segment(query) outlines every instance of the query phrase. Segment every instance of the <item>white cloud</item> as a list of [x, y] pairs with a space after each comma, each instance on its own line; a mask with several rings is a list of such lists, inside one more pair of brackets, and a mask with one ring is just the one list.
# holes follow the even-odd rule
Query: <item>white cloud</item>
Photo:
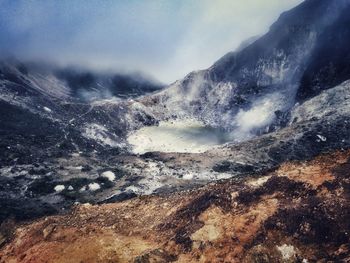
[[181, 78], [190, 71], [208, 67], [227, 52], [233, 50], [245, 39], [251, 36], [264, 33], [281, 12], [298, 4], [303, 0], [247, 0], [243, 1], [223, 0], [184, 0], [114, 1], [110, 0], [102, 1], [95, 0], [87, 1], [79, 0], [71, 1], [67, 0], [55, 1], [20, 0], [15, 2], [9, 1], [0, 2], [0, 21], [3, 27], [0, 31], [0, 39], [8, 39], [7, 43], [8, 51], [25, 58], [36, 58], [56, 60], [63, 64], [81, 64], [100, 69], [129, 70], [140, 70], [149, 73], [162, 81], [169, 82]]

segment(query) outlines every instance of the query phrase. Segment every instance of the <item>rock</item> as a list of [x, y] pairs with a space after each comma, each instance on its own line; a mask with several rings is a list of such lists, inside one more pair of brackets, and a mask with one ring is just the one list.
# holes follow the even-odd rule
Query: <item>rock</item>
[[55, 191], [58, 192], [63, 192], [61, 191], [65, 190], [65, 186], [63, 185], [56, 185], [54, 188]]
[[113, 182], [116, 178], [115, 174], [111, 171], [106, 171], [102, 173], [101, 176], [104, 177]]
[[92, 191], [96, 191], [101, 189], [101, 186], [97, 183], [90, 183], [88, 186], [89, 190]]

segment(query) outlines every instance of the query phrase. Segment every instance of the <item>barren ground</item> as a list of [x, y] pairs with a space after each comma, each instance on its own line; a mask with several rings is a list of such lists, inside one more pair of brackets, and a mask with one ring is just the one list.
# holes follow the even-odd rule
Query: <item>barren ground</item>
[[95, 206], [87, 204], [77, 206], [67, 214], [43, 218], [34, 222], [18, 225], [13, 232], [15, 222], [8, 221], [1, 226], [1, 239], [2, 247], [0, 253], [1, 263], [16, 262], [145, 262], [317, 262], [349, 262], [350, 172], [350, 152], [338, 152], [320, 156], [308, 162], [293, 162], [285, 163], [275, 170], [259, 177], [252, 176], [240, 181], [231, 180], [210, 184], [199, 189], [165, 195], [140, 197], [118, 203]]

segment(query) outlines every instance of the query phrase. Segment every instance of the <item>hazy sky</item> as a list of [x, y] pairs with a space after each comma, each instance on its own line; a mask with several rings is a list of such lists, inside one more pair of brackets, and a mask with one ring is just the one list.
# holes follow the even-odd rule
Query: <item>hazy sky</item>
[[0, 0], [0, 52], [4, 55], [13, 55], [21, 59], [38, 59], [51, 60], [63, 64], [75, 64], [98, 69], [143, 71], [164, 82], [171, 82], [182, 77], [191, 71], [206, 68], [226, 53], [233, 50], [244, 40], [252, 36], [265, 33], [270, 25], [277, 19], [280, 13], [302, 2], [301, 0], [135, 0]]

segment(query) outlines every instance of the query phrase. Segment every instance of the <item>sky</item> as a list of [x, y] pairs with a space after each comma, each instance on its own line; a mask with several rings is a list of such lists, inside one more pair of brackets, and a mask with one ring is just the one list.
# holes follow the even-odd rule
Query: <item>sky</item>
[[0, 0], [0, 56], [14, 56], [21, 60], [42, 60], [48, 62], [54, 62], [62, 66], [75, 65], [97, 70], [122, 71], [141, 71], [165, 83], [170, 83], [183, 77], [191, 71], [207, 68], [226, 53], [234, 50], [247, 38], [266, 33], [269, 27], [281, 13], [299, 4], [303, 0], [144, 0]]

